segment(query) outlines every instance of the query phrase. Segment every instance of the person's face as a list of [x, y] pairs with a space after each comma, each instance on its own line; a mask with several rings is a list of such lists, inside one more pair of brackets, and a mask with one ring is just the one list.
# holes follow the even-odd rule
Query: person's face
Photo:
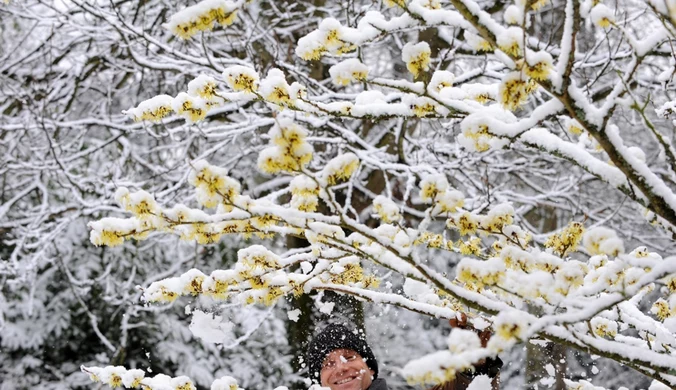
[[374, 372], [367, 365], [363, 358], [357, 352], [347, 349], [337, 349], [328, 354], [323, 362], [320, 374], [321, 385], [332, 390], [366, 390], [371, 385]]

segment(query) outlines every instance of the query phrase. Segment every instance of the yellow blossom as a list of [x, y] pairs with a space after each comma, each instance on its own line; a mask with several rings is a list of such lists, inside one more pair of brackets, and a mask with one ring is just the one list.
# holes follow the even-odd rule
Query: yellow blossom
[[459, 249], [461, 254], [468, 255], [480, 255], [481, 251], [480, 243], [481, 245], [481, 239], [477, 237], [471, 237], [468, 241], [464, 241], [460, 240], [456, 244]]
[[543, 7], [548, 1], [549, 0], [531, 0], [530, 4], [531, 8], [531, 9], [536, 11]]
[[561, 256], [563, 256], [568, 252], [576, 250], [576, 249], [582, 238], [584, 231], [584, 227], [582, 223], [578, 222], [572, 222], [560, 232], [550, 235], [545, 243], [545, 246], [552, 249]]
[[392, 7], [397, 6], [403, 8], [407, 7], [406, 6], [407, 0], [385, 0], [385, 4], [389, 7]]
[[402, 58], [406, 64], [409, 71], [416, 77], [418, 77], [420, 73], [429, 69], [431, 51], [429, 45], [425, 42], [420, 42], [416, 44], [407, 43], [402, 50]]
[[525, 65], [525, 73], [530, 77], [535, 80], [540, 80], [538, 81], [546, 80], [548, 77], [552, 67], [552, 58], [550, 54], [545, 51], [541, 51], [527, 56], [527, 62]]
[[503, 79], [499, 87], [499, 95], [502, 106], [506, 109], [513, 111], [520, 107], [527, 101], [530, 91], [532, 91], [532, 85], [529, 85], [529, 80], [523, 76], [520, 72], [513, 72], [506, 75]]

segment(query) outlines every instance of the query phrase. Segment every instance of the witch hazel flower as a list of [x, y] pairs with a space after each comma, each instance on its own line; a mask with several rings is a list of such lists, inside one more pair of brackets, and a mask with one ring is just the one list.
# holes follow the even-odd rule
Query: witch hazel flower
[[369, 71], [367, 66], [362, 63], [357, 59], [354, 58], [345, 60], [331, 67], [329, 70], [333, 83], [340, 86], [343, 86], [355, 81], [362, 81], [366, 80]]
[[522, 43], [524, 38], [524, 34], [523, 30], [519, 27], [509, 27], [497, 36], [496, 42], [498, 46], [502, 51], [511, 56], [515, 57], [519, 57], [522, 53]]
[[449, 188], [449, 184], [447, 178], [442, 174], [432, 174], [424, 177], [421, 182], [420, 185], [421, 190], [420, 195], [422, 201], [426, 203], [431, 203], [436, 200], [437, 196], [444, 193]]
[[395, 202], [385, 196], [379, 195], [374, 199], [373, 204], [373, 210], [376, 216], [386, 223], [393, 223], [397, 222], [401, 220], [401, 215], [398, 207]]
[[325, 18], [320, 24], [318, 29], [299, 39], [297, 46], [295, 51], [297, 55], [305, 60], [318, 60], [324, 53], [329, 52], [336, 54], [341, 54], [346, 53], [355, 49], [354, 45], [346, 39], [346, 35], [349, 35], [349, 29], [341, 25], [339, 21], [333, 18]]
[[429, 70], [431, 51], [429, 44], [425, 42], [421, 42], [414, 44], [409, 42], [402, 48], [402, 60], [406, 63], [408, 71], [416, 77], [423, 72]]
[[224, 0], [205, 0], [192, 6], [187, 7], [171, 16], [168, 22], [162, 26], [177, 36], [183, 39], [188, 39], [201, 31], [205, 31], [212, 30], [215, 23], [227, 26], [234, 22], [238, 8], [238, 4]]
[[434, 72], [427, 87], [429, 92], [430, 91], [437, 93], [441, 92], [444, 88], [448, 88], [452, 87], [455, 79], [455, 76], [451, 71], [439, 70]]
[[601, 3], [600, 3], [593, 7], [590, 13], [590, 17], [592, 21], [592, 23], [599, 27], [604, 28], [612, 27], [611, 26], [615, 22], [613, 13], [608, 7]]
[[238, 383], [236, 379], [230, 376], [224, 376], [215, 380], [212, 384], [210, 390], [241, 390], [238, 385]]
[[485, 114], [490, 113], [497, 115], [509, 121], [512, 119], [509, 115], [505, 115], [505, 112], [497, 112], [495, 105], [484, 111], [471, 114], [464, 118], [461, 123], [461, 129], [462, 133], [457, 137], [458, 142], [466, 148], [473, 151], [482, 152], [492, 149], [499, 149], [504, 147], [510, 143], [508, 139], [499, 138], [492, 134], [490, 130], [493, 122], [491, 117]]
[[499, 91], [499, 99], [502, 106], [508, 110], [513, 111], [524, 105], [527, 102], [529, 95], [534, 89], [536, 85], [531, 81], [522, 72], [516, 71], [508, 73], [504, 76], [500, 84]]
[[179, 277], [173, 277], [154, 282], [144, 291], [143, 297], [146, 302], [152, 303], [159, 302], [170, 303], [174, 301], [178, 298], [183, 295], [184, 287], [183, 283]]
[[202, 98], [206, 100], [211, 100], [217, 97], [217, 85], [216, 80], [212, 77], [202, 74], [196, 78], [188, 83], [188, 95], [194, 96]]
[[[501, 339], [507, 341], [519, 341], [524, 339], [528, 330], [529, 322], [524, 316], [522, 312], [515, 310], [511, 311], [501, 311], [495, 318], [493, 324], [493, 328], [495, 332], [496, 339]], [[489, 343], [489, 349], [490, 347], [490, 341]]]
[[465, 31], [464, 36], [466, 41], [470, 48], [476, 52], [487, 52], [493, 50], [493, 48], [489, 42], [477, 34], [469, 31]]
[[185, 118], [188, 123], [194, 123], [205, 118], [208, 110], [208, 106], [205, 100], [199, 97], [192, 96], [185, 92], [181, 92], [172, 100], [172, 109], [178, 114]]
[[523, 6], [515, 5], [510, 5], [505, 11], [503, 17], [506, 23], [510, 25], [515, 25], [519, 26], [523, 24], [524, 20], [524, 10]]
[[271, 140], [271, 145], [260, 152], [258, 158], [258, 166], [261, 171], [268, 173], [276, 173], [282, 171], [292, 172], [300, 170], [309, 164], [312, 158], [313, 150], [312, 146], [305, 141], [308, 134], [307, 130], [294, 122], [292, 118], [288, 117], [278, 117], [276, 124], [269, 130], [268, 135]]
[[316, 181], [305, 175], [297, 175], [291, 182], [289, 186], [292, 194], [290, 205], [293, 208], [303, 211], [311, 212], [316, 211], [318, 204], [319, 187]]
[[141, 224], [139, 220], [135, 218], [124, 219], [120, 218], [108, 217], [100, 220], [88, 223], [88, 227], [92, 229], [90, 233], [90, 241], [97, 246], [105, 245], [111, 247], [121, 245], [127, 237], [132, 237], [140, 233]]
[[619, 238], [614, 230], [602, 226], [598, 226], [588, 230], [582, 237], [582, 245], [589, 254], [594, 255], [604, 255], [616, 256], [621, 253], [624, 253], [625, 250], [623, 241]]
[[234, 202], [241, 190], [241, 186], [239, 182], [229, 177], [226, 169], [211, 165], [206, 160], [198, 160], [191, 163], [192, 169], [188, 177], [188, 182], [196, 188], [197, 200], [204, 206], [210, 208], [218, 205], [224, 203], [228, 205]]
[[292, 106], [295, 99], [290, 92], [290, 87], [287, 82], [284, 73], [280, 70], [276, 68], [273, 68], [268, 71], [266, 78], [261, 81], [259, 91], [261, 96], [268, 102], [281, 106]]
[[601, 317], [595, 317], [590, 320], [591, 327], [593, 331], [597, 336], [614, 338], [618, 332], [618, 326], [617, 322]]
[[349, 152], [338, 156], [329, 161], [320, 174], [321, 180], [327, 185], [335, 185], [339, 183], [350, 179], [359, 166], [360, 162], [359, 158], [353, 153]]
[[540, 52], [530, 53], [526, 56], [526, 63], [525, 70], [526, 74], [533, 79], [540, 81], [546, 80], [548, 77], [552, 68], [552, 56], [548, 52], [544, 51], [538, 51]]
[[173, 97], [166, 95], [159, 95], [139, 103], [137, 107], [133, 108], [121, 112], [135, 121], [146, 121], [159, 122], [165, 117], [172, 113], [172, 105]]
[[237, 65], [226, 68], [223, 72], [223, 76], [228, 86], [236, 92], [244, 91], [242, 92], [254, 93], [258, 90], [260, 81], [259, 74], [253, 69], [249, 67], [238, 65]]

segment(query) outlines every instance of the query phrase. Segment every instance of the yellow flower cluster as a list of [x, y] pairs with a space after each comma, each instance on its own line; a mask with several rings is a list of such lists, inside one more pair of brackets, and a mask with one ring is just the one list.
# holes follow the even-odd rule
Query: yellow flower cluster
[[236, 266], [236, 270], [242, 278], [247, 278], [253, 276], [260, 276], [270, 271], [279, 269], [281, 267], [278, 256], [261, 245], [254, 245], [238, 251], [238, 262]]
[[583, 285], [585, 277], [589, 271], [587, 264], [574, 260], [569, 260], [560, 265], [554, 274], [556, 289], [557, 292], [565, 296], [572, 290], [576, 289]]
[[350, 52], [356, 49], [355, 45], [345, 39], [343, 32], [345, 28], [341, 25], [339, 21], [333, 18], [326, 18], [320, 24], [318, 29], [299, 39], [296, 48], [296, 54], [305, 60], [318, 60], [323, 53], [329, 52], [338, 55]]
[[[278, 286], [270, 286], [266, 285], [264, 286], [258, 287], [254, 290], [249, 290], [241, 293], [240, 297], [241, 303], [249, 305], [258, 303], [270, 306], [276, 302], [280, 298], [285, 295], [285, 290]], [[253, 278], [249, 280], [251, 281]]]
[[430, 371], [426, 371], [424, 374], [407, 376], [406, 379], [407, 383], [411, 386], [414, 386], [420, 384], [422, 385], [427, 384], [436, 385], [449, 382], [455, 380], [457, 373], [457, 369], [448, 367], [442, 370]]
[[582, 239], [584, 231], [584, 225], [580, 222], [572, 222], [560, 232], [550, 235], [545, 243], [545, 247], [550, 248], [555, 252], [561, 256], [565, 256], [566, 253], [576, 250], [578, 245]]
[[[449, 184], [446, 178], [443, 174], [435, 174], [424, 177], [420, 184], [420, 196], [422, 201], [426, 203], [433, 203], [432, 215], [436, 216], [445, 213], [453, 213], [458, 211], [464, 204], [464, 195], [459, 191], [449, 188]], [[449, 216], [448, 226], [454, 224], [453, 218]]]
[[367, 66], [354, 57], [343, 61], [333, 66], [329, 70], [329, 74], [331, 75], [333, 83], [340, 86], [348, 85], [350, 83], [354, 81], [364, 81], [368, 76], [369, 70]]
[[379, 195], [374, 199], [373, 204], [373, 210], [378, 217], [385, 223], [395, 223], [401, 220], [401, 215], [398, 207], [395, 202], [385, 196]]
[[405, 62], [410, 73], [417, 77], [423, 72], [428, 70], [430, 61], [431, 51], [430, 46], [425, 42], [420, 42], [416, 44], [408, 43], [402, 48], [402, 60]]
[[504, 203], [493, 207], [481, 221], [481, 228], [486, 231], [492, 233], [501, 233], [505, 227], [513, 223], [514, 210], [511, 205]]
[[360, 160], [354, 153], [348, 152], [334, 158], [327, 163], [320, 176], [326, 185], [335, 185], [350, 179], [360, 165]]
[[530, 54], [526, 57], [526, 62], [524, 67], [526, 75], [530, 77], [535, 80], [542, 81], [547, 79], [549, 75], [552, 68], [552, 58], [550, 54], [545, 51], [541, 51], [536, 53]]
[[462, 236], [473, 234], [476, 232], [479, 226], [479, 221], [477, 217], [473, 214], [469, 212], [465, 211], [465, 212], [457, 214], [447, 220], [447, 226], [457, 228]]
[[318, 204], [319, 187], [316, 181], [305, 175], [298, 175], [290, 182], [290, 188], [292, 195], [290, 206], [301, 211], [312, 212], [316, 211]]
[[535, 1], [531, 1], [531, 9], [536, 11], [543, 7], [549, 0], [533, 0]]
[[117, 246], [123, 243], [125, 238], [130, 237], [137, 239], [144, 239], [145, 232], [142, 227], [141, 221], [135, 218], [130, 218], [126, 219], [109, 217], [93, 222], [91, 222], [87, 225], [92, 229], [90, 233], [90, 241], [97, 246], [105, 245], [111, 247]]
[[397, 6], [403, 8], [405, 8], [407, 1], [408, 0], [385, 0], [385, 4], [389, 7], [393, 7]]
[[160, 122], [162, 118], [168, 116], [172, 111], [172, 105], [173, 97], [166, 95], [159, 95], [142, 102], [136, 107], [123, 112], [135, 121], [145, 121]]
[[438, 196], [442, 194], [447, 190], [449, 186], [448, 182], [446, 178], [443, 174], [435, 174], [433, 175], [429, 175], [424, 178], [423, 179], [420, 184], [421, 189], [420, 194], [421, 200], [426, 203], [431, 203], [436, 200]]
[[239, 298], [246, 303], [263, 303], [268, 305], [291, 290], [288, 275], [281, 270], [281, 265], [276, 255], [259, 245], [238, 251], [239, 259], [233, 270], [215, 270], [208, 277], [197, 269], [192, 269], [178, 277], [165, 279], [153, 283], [144, 291], [144, 299], [148, 302], [172, 302], [181, 296], [192, 295], [206, 295], [218, 300], [225, 300], [235, 293], [239, 293]]
[[488, 52], [493, 50], [493, 48], [489, 41], [484, 39], [478, 35], [468, 31], [465, 31], [464, 36], [467, 43], [474, 51], [479, 52]]
[[313, 149], [311, 145], [305, 141], [308, 133], [304, 128], [294, 123], [291, 118], [279, 118], [268, 134], [271, 139], [271, 146], [260, 152], [258, 159], [258, 166], [261, 171], [268, 173], [276, 173], [282, 171], [292, 172], [301, 170], [311, 161]]
[[425, 97], [421, 97], [416, 99], [411, 106], [413, 113], [418, 117], [423, 117], [433, 115], [437, 113], [437, 104], [431, 99]]
[[192, 96], [197, 96], [202, 98], [206, 100], [211, 100], [218, 97], [216, 80], [211, 77], [202, 74], [188, 84], [188, 94]]
[[594, 317], [590, 322], [593, 331], [597, 336], [604, 337], [616, 337], [618, 330], [618, 326], [617, 322], [603, 318], [599, 317]]
[[235, 20], [237, 9], [233, 7], [233, 3], [223, 0], [206, 0], [194, 5], [186, 8], [173, 15], [165, 26], [175, 35], [183, 39], [189, 39], [200, 31], [211, 31], [216, 23], [225, 26], [231, 25]]
[[523, 30], [519, 27], [508, 27], [502, 34], [498, 35], [497, 40], [498, 47], [504, 52], [509, 55], [513, 57], [520, 57], [522, 54], [522, 43], [524, 38], [524, 34]]
[[415, 245], [426, 244], [430, 248], [438, 249], [453, 250], [453, 242], [449, 240], [445, 240], [441, 234], [437, 234], [428, 232], [424, 232], [412, 243]]
[[583, 133], [584, 129], [580, 123], [577, 120], [569, 118], [567, 122], [567, 130], [571, 133], [576, 135], [580, 135]]
[[257, 91], [259, 86], [259, 81], [260, 81], [258, 73], [254, 70], [248, 67], [237, 65], [225, 69], [223, 75], [229, 87], [236, 91], [243, 91], [253, 93]]
[[676, 305], [669, 303], [674, 300], [670, 298], [669, 302], [663, 298], [659, 298], [653, 305], [650, 310], [650, 311], [662, 321], [669, 318], [676, 316]]
[[91, 367], [81, 366], [80, 368], [84, 373], [88, 374], [91, 381], [96, 382], [101, 382], [106, 384], [112, 388], [115, 388], [123, 386], [127, 388], [137, 388], [141, 387], [145, 374], [144, 370], [136, 369], [130, 369], [128, 370], [122, 366]]
[[439, 0], [426, 0], [426, 1], [422, 3], [422, 5], [423, 7], [428, 9], [435, 10], [441, 9], [441, 1]]
[[500, 255], [505, 265], [509, 269], [516, 270], [520, 270], [526, 272], [532, 272], [535, 268], [535, 261], [530, 253], [512, 245], [509, 245], [504, 247], [500, 253]]
[[365, 275], [362, 267], [358, 263], [354, 262], [355, 263], [349, 263], [343, 264], [337, 267], [333, 267], [330, 274], [329, 281], [331, 283], [347, 285], [358, 285], [364, 288], [372, 287], [375, 288], [379, 286], [379, 280], [373, 275]]
[[499, 96], [500, 102], [505, 109], [513, 111], [522, 106], [527, 101], [529, 94], [538, 86], [535, 82], [525, 76], [520, 72], [510, 72], [504, 77], [499, 87]]
[[590, 13], [590, 17], [593, 23], [598, 26], [602, 28], [607, 28], [614, 24], [614, 19], [613, 12], [608, 7], [603, 4], [599, 3], [593, 7]]
[[457, 267], [457, 273], [456, 280], [469, 286], [474, 290], [480, 289], [486, 286], [494, 286], [501, 282], [505, 276], [505, 267], [502, 259], [496, 257], [485, 260], [479, 260], [468, 258], [463, 258], [459, 263]]
[[208, 106], [204, 100], [198, 97], [194, 97], [184, 92], [180, 92], [172, 102], [172, 109], [178, 114], [187, 119], [190, 124], [201, 120], [205, 118], [208, 111]]
[[226, 210], [229, 210], [231, 206], [240, 194], [241, 186], [239, 182], [227, 176], [227, 170], [219, 167], [213, 166], [203, 160], [200, 160], [192, 163], [192, 169], [188, 179], [189, 183], [196, 188], [197, 200], [205, 207], [210, 208], [215, 207], [220, 204], [227, 206]]
[[624, 252], [624, 245], [622, 241], [614, 230], [600, 226], [591, 229], [584, 234], [582, 243], [584, 248], [592, 255], [599, 255], [603, 254], [605, 255], [616, 256], [619, 254]]
[[477, 237], [473, 237], [466, 241], [459, 240], [456, 245], [459, 249], [460, 253], [466, 255], [473, 255], [477, 256], [481, 254], [481, 239]]
[[[524, 338], [528, 325], [527, 319], [518, 311], [512, 312], [502, 312], [495, 318], [493, 326], [495, 334], [498, 338], [506, 341], [521, 340]], [[500, 342], [500, 340], [495, 341]]]

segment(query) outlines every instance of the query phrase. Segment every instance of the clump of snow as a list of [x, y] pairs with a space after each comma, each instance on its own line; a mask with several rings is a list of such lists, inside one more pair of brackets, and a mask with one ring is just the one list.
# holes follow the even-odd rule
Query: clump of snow
[[234, 326], [231, 322], [226, 320], [221, 316], [196, 309], [193, 312], [192, 320], [189, 326], [191, 333], [196, 337], [206, 342], [216, 344], [224, 344], [229, 342], [234, 339], [232, 331]]
[[481, 341], [478, 335], [474, 331], [465, 329], [457, 328], [453, 328], [449, 336], [447, 341], [448, 345], [450, 351], [454, 353], [460, 353], [477, 349], [481, 347]]
[[352, 58], [343, 61], [331, 67], [329, 70], [330, 75], [334, 84], [339, 85], [346, 85], [355, 81], [362, 81], [366, 79], [369, 71], [367, 66], [360, 62], [358, 59]]
[[391, 223], [399, 221], [401, 217], [399, 210], [399, 208], [395, 202], [385, 196], [379, 195], [374, 199], [373, 204], [373, 210], [376, 216], [386, 223]]
[[471, 383], [468, 385], [467, 390], [492, 390], [492, 379], [486, 375], [479, 375], [473, 379]]
[[429, 91], [430, 90], [437, 93], [441, 92], [443, 89], [452, 87], [455, 79], [455, 75], [451, 72], [443, 70], [439, 70], [434, 72], [427, 87]]
[[211, 384], [210, 390], [240, 390], [238, 383], [236, 379], [230, 376], [224, 376], [216, 380]]
[[301, 314], [301, 310], [299, 309], [293, 309], [295, 310], [291, 310], [287, 311], [287, 316], [291, 321], [296, 322], [299, 320]]
[[583, 247], [592, 255], [598, 255], [603, 254], [615, 256], [621, 253], [624, 253], [624, 245], [621, 239], [617, 235], [614, 230], [600, 226], [588, 230], [584, 234], [582, 240]]
[[511, 5], [504, 11], [504, 19], [507, 24], [512, 25], [523, 25], [524, 16], [523, 7], [516, 5]]

